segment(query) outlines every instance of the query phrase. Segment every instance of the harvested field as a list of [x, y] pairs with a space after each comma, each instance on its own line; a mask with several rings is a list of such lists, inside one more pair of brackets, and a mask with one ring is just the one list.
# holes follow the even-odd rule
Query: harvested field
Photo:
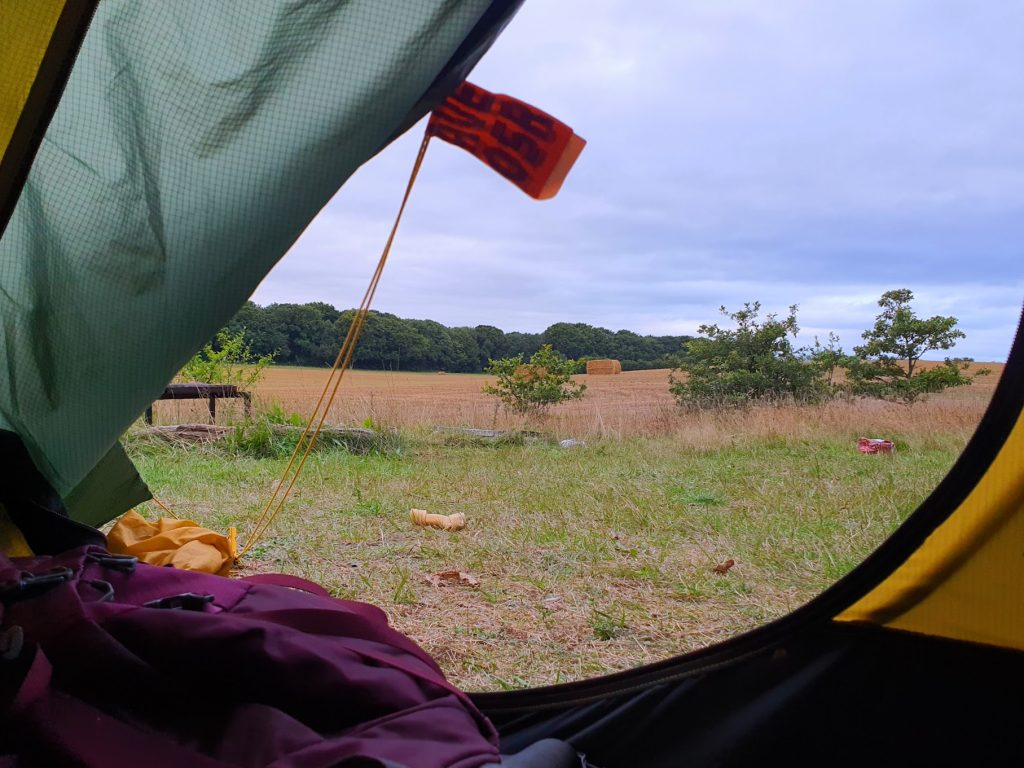
[[[827, 432], [885, 433], [895, 423], [917, 435], [949, 430], [965, 433], [972, 431], [990, 398], [1002, 367], [998, 364], [984, 364], [994, 372], [968, 387], [950, 391], [910, 407], [867, 400], [833, 402], [823, 407], [760, 408], [741, 413], [680, 413], [668, 391], [668, 369], [625, 372], [617, 376], [573, 377], [588, 385], [583, 400], [558, 405], [541, 424], [544, 429], [561, 435], [585, 439], [599, 437], [672, 436], [691, 446], [725, 445], [739, 439], [769, 435], [807, 436]], [[359, 426], [368, 419], [378, 425], [400, 428], [423, 426], [454, 426], [508, 430], [528, 427], [523, 418], [503, 413], [495, 398], [482, 394], [481, 387], [494, 379], [482, 374], [395, 373], [355, 370], [347, 372], [327, 422], [342, 426]], [[278, 404], [286, 411], [307, 415], [316, 402], [328, 374], [326, 368], [271, 367], [255, 393], [256, 405]], [[164, 401], [154, 406], [157, 423], [204, 421], [205, 404], [186, 401]], [[227, 419], [241, 415], [226, 402], [219, 406]]]

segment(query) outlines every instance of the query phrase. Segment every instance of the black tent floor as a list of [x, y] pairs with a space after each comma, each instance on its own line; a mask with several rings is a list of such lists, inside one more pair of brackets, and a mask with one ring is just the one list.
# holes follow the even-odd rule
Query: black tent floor
[[[610, 693], [597, 700], [551, 707], [545, 696], [524, 692], [483, 695], [477, 699], [501, 731], [503, 752], [515, 752], [542, 738], [565, 739], [599, 768], [654, 768], [663, 766], [926, 765], [1024, 765], [1024, 653], [870, 627], [829, 624], [796, 633], [792, 639], [718, 669], [628, 692], [628, 678], [620, 680], [622, 693]], [[576, 689], [585, 698], [586, 683]]]

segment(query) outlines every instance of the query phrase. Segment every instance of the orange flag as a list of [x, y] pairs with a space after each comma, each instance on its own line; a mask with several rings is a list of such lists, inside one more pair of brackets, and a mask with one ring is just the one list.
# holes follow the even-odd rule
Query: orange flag
[[535, 199], [548, 199], [556, 194], [586, 143], [567, 126], [550, 115], [524, 102], [502, 94], [493, 94], [466, 81], [442, 104], [433, 111], [427, 126], [427, 135], [437, 137], [468, 151]]

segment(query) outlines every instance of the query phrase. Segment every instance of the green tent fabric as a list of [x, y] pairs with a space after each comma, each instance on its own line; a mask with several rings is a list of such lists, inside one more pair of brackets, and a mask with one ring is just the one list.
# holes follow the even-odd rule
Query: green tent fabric
[[231, 316], [348, 176], [393, 137], [491, 6], [490, 0], [434, 0], [319, 2], [210, 3], [200, 0], [165, 3], [112, 0], [100, 4], [0, 246], [0, 322], [6, 342], [0, 353], [7, 380], [0, 387], [0, 427], [19, 433], [39, 469], [67, 502], [75, 519], [98, 525], [149, 495], [116, 442], [119, 436], [160, 392], [187, 358]]

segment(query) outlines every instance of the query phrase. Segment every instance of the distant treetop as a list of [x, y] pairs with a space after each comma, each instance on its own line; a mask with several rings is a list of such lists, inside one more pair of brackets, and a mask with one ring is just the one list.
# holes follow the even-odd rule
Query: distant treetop
[[[418, 371], [483, 372], [489, 360], [521, 356], [528, 359], [548, 343], [555, 351], [569, 358], [614, 358], [620, 360], [625, 370], [669, 368], [689, 337], [640, 335], [628, 330], [613, 331], [583, 323], [555, 323], [541, 333], [506, 332], [492, 325], [478, 325], [474, 327], [448, 327], [431, 320], [405, 319], [389, 313], [371, 311], [356, 348], [354, 363], [357, 368]], [[225, 328], [231, 335], [244, 332], [246, 343], [255, 355], [275, 354], [274, 363], [311, 366], [328, 366], [333, 362], [355, 310], [340, 311], [326, 303], [258, 305], [250, 301], [244, 305]]]

